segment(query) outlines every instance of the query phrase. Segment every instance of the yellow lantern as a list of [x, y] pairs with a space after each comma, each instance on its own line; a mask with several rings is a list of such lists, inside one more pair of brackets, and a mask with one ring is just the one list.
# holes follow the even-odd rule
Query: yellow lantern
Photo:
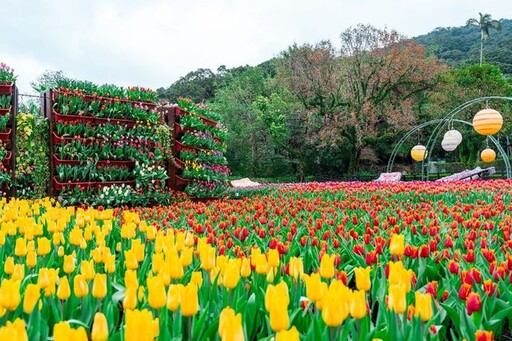
[[410, 153], [412, 158], [416, 161], [418, 162], [422, 161], [427, 157], [428, 153], [428, 152], [425, 146], [418, 144], [412, 148]]
[[478, 134], [485, 135], [492, 135], [498, 132], [501, 128], [503, 124], [503, 119], [500, 113], [493, 109], [488, 109], [481, 110], [474, 116], [473, 121], [473, 127]]
[[483, 162], [488, 162], [486, 163], [493, 162], [496, 158], [496, 153], [493, 149], [487, 148], [481, 152], [481, 158]]

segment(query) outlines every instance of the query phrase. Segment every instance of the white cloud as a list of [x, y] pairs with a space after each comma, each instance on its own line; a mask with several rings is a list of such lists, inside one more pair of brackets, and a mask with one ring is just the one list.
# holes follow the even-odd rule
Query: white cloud
[[313, 43], [330, 38], [336, 45], [340, 33], [348, 27], [361, 23], [396, 29], [409, 36], [424, 34], [437, 27], [462, 26], [469, 17], [476, 17], [479, 11], [489, 13], [495, 18], [512, 18], [512, 7], [509, 0], [498, 0], [484, 3], [474, 0], [380, 0], [318, 0], [314, 2], [301, 0], [258, 0], [220, 0], [216, 1], [196, 0], [183, 1], [173, 0], [109, 0], [72, 1], [60, 0], [7, 0], [1, 11], [10, 14], [0, 20], [0, 30], [13, 33], [0, 36], [0, 59], [15, 67], [19, 75], [18, 85], [22, 91], [30, 91], [28, 84], [46, 69], [61, 70], [69, 76], [101, 83], [149, 86], [155, 88], [169, 85], [188, 72], [201, 67], [215, 69], [222, 64], [231, 67], [248, 64], [254, 65], [273, 57], [293, 43]]

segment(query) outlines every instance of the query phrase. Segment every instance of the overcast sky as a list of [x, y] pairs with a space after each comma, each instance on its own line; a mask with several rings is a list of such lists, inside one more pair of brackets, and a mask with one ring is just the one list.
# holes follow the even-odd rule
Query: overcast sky
[[154, 88], [167, 87], [188, 72], [203, 67], [215, 70], [221, 65], [232, 67], [243, 65], [256, 65], [277, 55], [293, 43], [314, 43], [327, 38], [337, 44], [339, 35], [344, 30], [359, 23], [370, 24], [380, 28], [393, 28], [410, 37], [427, 33], [437, 27], [463, 26], [468, 18], [478, 16], [478, 12], [490, 13], [494, 19], [512, 18], [512, 0], [477, 1], [473, 0], [304, 0], [181, 0], [2, 0], [0, 27], [0, 60], [15, 68], [18, 79], [18, 86], [23, 93], [31, 91], [29, 84], [46, 70], [61, 70], [68, 76], [100, 83], [112, 83], [124, 86], [137, 85]]

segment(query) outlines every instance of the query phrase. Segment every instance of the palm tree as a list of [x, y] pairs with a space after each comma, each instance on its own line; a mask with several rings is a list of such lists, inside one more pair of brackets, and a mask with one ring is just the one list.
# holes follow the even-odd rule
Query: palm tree
[[487, 39], [489, 35], [489, 30], [492, 28], [498, 31], [502, 30], [501, 29], [501, 25], [499, 21], [493, 20], [490, 14], [483, 14], [479, 12], [480, 20], [473, 18], [470, 19], [466, 22], [466, 26], [475, 26], [480, 27], [481, 34], [480, 55], [480, 65], [482, 65], [483, 59], [483, 41]]

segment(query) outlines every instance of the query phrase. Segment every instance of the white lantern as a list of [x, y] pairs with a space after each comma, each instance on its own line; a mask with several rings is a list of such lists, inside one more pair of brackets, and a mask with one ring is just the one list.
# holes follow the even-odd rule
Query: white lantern
[[457, 148], [458, 144], [456, 139], [454, 136], [450, 135], [446, 137], [446, 134], [445, 137], [441, 143], [442, 148], [446, 151], [453, 151]]
[[461, 143], [462, 139], [462, 134], [458, 131], [454, 129], [450, 129], [452, 130], [447, 131], [444, 136], [444, 139], [446, 139], [449, 137], [453, 137], [455, 140], [457, 144], [457, 145]]

